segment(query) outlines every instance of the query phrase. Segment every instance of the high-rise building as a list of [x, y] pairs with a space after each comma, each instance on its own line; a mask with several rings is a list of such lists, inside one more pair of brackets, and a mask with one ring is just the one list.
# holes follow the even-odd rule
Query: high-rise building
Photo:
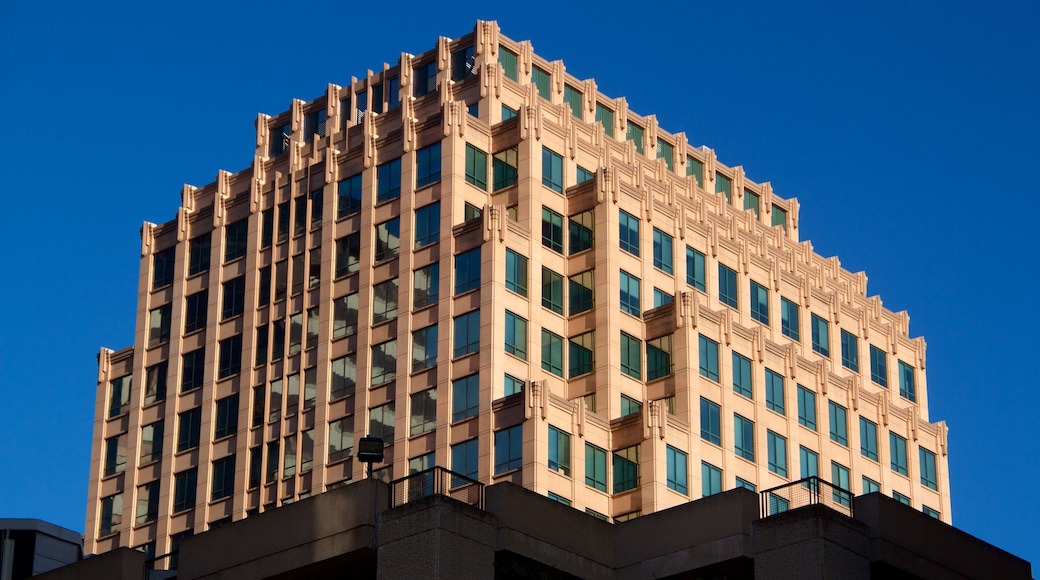
[[[175, 220], [143, 226], [135, 345], [100, 354], [85, 542], [86, 554], [128, 545], [156, 555], [173, 552], [183, 538], [361, 479], [364, 466], [352, 458], [355, 440], [373, 434], [387, 444], [376, 475], [387, 481], [437, 465], [488, 484], [510, 481], [604, 519], [619, 522], [739, 486], [761, 491], [817, 474], [854, 494], [880, 491], [946, 522], [951, 521], [945, 423], [928, 421], [924, 339], [908, 337], [909, 316], [884, 310], [880, 298], [866, 296], [866, 274], [849, 272], [799, 239], [798, 205], [718, 161], [710, 148], [696, 147], [583, 80], [534, 54], [530, 43], [507, 40], [494, 22], [478, 22], [472, 33], [389, 65], [363, 79], [257, 121], [253, 166], [200, 188], [185, 186]], [[779, 512], [788, 500], [766, 494]]]

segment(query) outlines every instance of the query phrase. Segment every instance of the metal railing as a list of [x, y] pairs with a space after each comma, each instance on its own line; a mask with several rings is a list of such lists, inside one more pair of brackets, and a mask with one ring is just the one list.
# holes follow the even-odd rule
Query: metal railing
[[169, 553], [145, 560], [144, 580], [168, 580], [177, 578], [177, 565], [178, 551]]
[[391, 482], [391, 507], [397, 507], [418, 499], [434, 495], [443, 495], [482, 509], [484, 500], [484, 484], [468, 477], [451, 471], [442, 467], [435, 467], [409, 475]]
[[824, 505], [849, 517], [853, 517], [853, 493], [830, 483], [816, 476], [812, 476], [760, 492], [760, 517], [767, 517], [799, 507], [818, 504]]

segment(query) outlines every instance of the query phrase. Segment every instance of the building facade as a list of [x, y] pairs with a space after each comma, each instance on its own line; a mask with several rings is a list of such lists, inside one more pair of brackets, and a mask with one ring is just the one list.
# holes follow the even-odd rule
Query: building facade
[[836, 257], [823, 258], [798, 239], [798, 207], [714, 156], [612, 98], [532, 52], [531, 44], [502, 37], [495, 22], [478, 22], [472, 33], [417, 56], [402, 54], [399, 62], [273, 117], [259, 115], [253, 166], [200, 188], [185, 186], [175, 220], [143, 226], [135, 345], [118, 351], [101, 349], [84, 552], [135, 546], [155, 555], [176, 551], [181, 539], [363, 478], [363, 466], [351, 458], [355, 439], [369, 434], [384, 438], [386, 457], [375, 473], [386, 481], [438, 465], [489, 484], [509, 481], [615, 523], [739, 486], [761, 490], [816, 474], [856, 494], [880, 491], [949, 523], [950, 509], [945, 423], [928, 421], [924, 339], [908, 337], [909, 317], [866, 295], [866, 274], [845, 272]]

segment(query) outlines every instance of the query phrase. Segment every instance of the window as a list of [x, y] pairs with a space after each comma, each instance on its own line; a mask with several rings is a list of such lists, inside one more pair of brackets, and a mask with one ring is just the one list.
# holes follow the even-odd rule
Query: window
[[380, 262], [395, 257], [399, 254], [400, 242], [400, 222], [399, 218], [395, 218], [376, 226], [375, 254], [374, 258], [375, 262]]
[[276, 274], [275, 275], [275, 302], [280, 301], [285, 299], [287, 290], [288, 276], [288, 260], [283, 260], [275, 263]]
[[372, 374], [371, 385], [376, 386], [395, 380], [396, 376], [396, 357], [397, 353], [396, 344], [396, 340], [389, 340], [372, 347], [372, 358], [370, 364], [372, 368]]
[[891, 467], [893, 471], [902, 475], [908, 476], [907, 443], [906, 439], [894, 433], [890, 433], [890, 445]]
[[496, 475], [522, 467], [522, 424], [494, 432], [495, 462], [495, 471]]
[[563, 338], [550, 331], [543, 329], [541, 334], [542, 354], [542, 360], [541, 365], [542, 369], [558, 376], [563, 377]]
[[543, 146], [542, 151], [542, 182], [543, 186], [547, 187], [558, 193], [563, 193], [563, 160], [561, 156], [548, 148]]
[[305, 116], [304, 131], [304, 138], [307, 143], [312, 142], [315, 135], [319, 137], [324, 137], [326, 133], [327, 113], [327, 109], [320, 109], [310, 113]]
[[508, 374], [505, 374], [504, 379], [504, 387], [503, 396], [508, 397], [508, 396], [522, 392], [525, 382], [518, 378]]
[[128, 375], [126, 376], [117, 378], [110, 381], [109, 404], [109, 410], [108, 417], [111, 418], [121, 415], [129, 404], [131, 388], [132, 376]]
[[607, 474], [606, 457], [606, 451], [589, 443], [585, 443], [585, 466], [586, 470], [585, 485], [606, 493]]
[[314, 445], [314, 429], [308, 429], [301, 432], [301, 456], [299, 472], [303, 474], [311, 471], [313, 467]]
[[798, 384], [798, 423], [816, 432], [816, 393]]
[[483, 210], [482, 209], [467, 202], [464, 205], [464, 222], [468, 222], [472, 220], [481, 219]]
[[579, 119], [582, 119], [582, 93], [568, 85], [565, 84], [564, 89], [564, 101], [569, 107], [573, 115]]
[[412, 334], [412, 361], [411, 372], [415, 373], [436, 366], [438, 353], [438, 327], [435, 323], [434, 325], [414, 331]]
[[580, 166], [576, 166], [576, 183], [580, 184], [591, 180], [595, 178], [596, 172], [584, 168]]
[[702, 497], [707, 497], [722, 492], [722, 470], [706, 462], [702, 461]]
[[871, 377], [873, 382], [882, 387], [887, 387], [887, 353], [883, 350], [878, 348], [871, 344], [870, 347]]
[[492, 186], [493, 192], [516, 184], [518, 177], [518, 147], [513, 147], [494, 154], [492, 164], [492, 176], [493, 182]]
[[721, 430], [720, 407], [719, 405], [701, 396], [700, 401], [700, 420], [701, 438], [715, 445], [721, 446]]
[[860, 424], [861, 454], [866, 457], [874, 461], [878, 461], [878, 449], [877, 426], [876, 424], [860, 416]]
[[659, 138], [657, 141], [657, 159], [664, 159], [667, 167], [669, 171], [674, 171], [674, 149], [672, 145]]
[[159, 480], [137, 487], [137, 501], [135, 525], [142, 525], [156, 521], [158, 514], [160, 484]]
[[389, 403], [370, 409], [369, 431], [369, 435], [383, 439], [385, 443], [393, 442], [395, 435], [395, 406], [393, 401]]
[[818, 454], [804, 447], [800, 446], [799, 450], [800, 478], [803, 479], [810, 477], [815, 477], [819, 475], [818, 468]]
[[505, 77], [518, 82], [518, 55], [503, 47], [499, 46], [499, 51], [498, 61]]
[[739, 477], [735, 477], [735, 488], [743, 488], [756, 493], [757, 489], [756, 486], [752, 483]]
[[613, 483], [613, 493], [617, 493], [633, 489], [639, 486], [640, 482], [639, 471], [640, 467], [639, 458], [639, 445], [613, 451], [613, 470], [614, 474]]
[[646, 344], [647, 358], [647, 380], [650, 381], [672, 374], [672, 367], [671, 363], [672, 351], [672, 335], [667, 335], [653, 340], [648, 340]]
[[104, 476], [108, 477], [125, 471], [126, 465], [127, 433], [105, 439], [105, 463]]
[[[182, 377], [181, 392], [187, 392], [201, 387], [204, 380], [204, 372], [205, 350], [203, 347], [194, 351], [188, 352], [182, 356]], [[129, 388], [129, 380], [127, 380], [127, 388]]]
[[188, 276], [198, 274], [209, 270], [210, 266], [211, 250], [211, 233], [206, 233], [189, 240], [189, 245]]
[[621, 399], [620, 416], [623, 417], [630, 415], [639, 413], [641, 409], [641, 403], [635, 399], [622, 394]]
[[573, 316], [579, 313], [591, 310], [594, 306], [595, 289], [594, 274], [594, 270], [589, 270], [569, 277], [569, 315]]
[[768, 470], [782, 477], [787, 477], [787, 442], [786, 438], [767, 429]]
[[239, 405], [239, 396], [235, 394], [217, 401], [215, 425], [214, 439], [220, 439], [237, 433], [238, 429]]
[[734, 308], [738, 308], [738, 300], [737, 275], [735, 271], [720, 263], [719, 266], [719, 300], [724, 304]]
[[941, 519], [941, 515], [939, 511], [933, 509], [927, 506], [922, 506], [922, 512], [932, 518], [937, 519]]
[[703, 188], [703, 163], [691, 156], [687, 156], [686, 176], [694, 176], [698, 187]]
[[297, 458], [296, 435], [285, 436], [283, 451], [283, 459], [282, 463], [283, 467], [282, 478], [293, 477], [296, 473], [296, 462]]
[[306, 317], [307, 321], [306, 334], [306, 348], [309, 349], [316, 347], [318, 343], [319, 337], [320, 322], [319, 307], [316, 306], [307, 310]]
[[451, 446], [452, 457], [451, 470], [457, 473], [475, 480], [479, 475], [478, 450], [479, 450], [478, 439], [473, 439]]
[[571, 470], [570, 434], [555, 427], [550, 425], [548, 432], [548, 468], [570, 478]]
[[620, 367], [623, 373], [636, 379], [641, 381], [642, 375], [641, 371], [642, 365], [642, 341], [622, 331], [620, 337], [621, 360]]
[[643, 154], [644, 152], [644, 146], [643, 142], [644, 132], [643, 128], [628, 120], [626, 130], [626, 140], [633, 142], [636, 152]]
[[479, 288], [481, 281], [481, 250], [479, 247], [455, 256], [455, 296]]
[[244, 219], [237, 222], [227, 225], [225, 231], [225, 255], [224, 259], [225, 263], [232, 261], [245, 256], [247, 251], [248, 231], [248, 220]]
[[437, 416], [436, 388], [432, 388], [412, 395], [410, 402], [410, 429], [409, 434], [413, 436], [422, 434], [435, 429]]
[[472, 353], [479, 351], [480, 345], [480, 310], [476, 310], [460, 315], [454, 318], [454, 329], [453, 358], [457, 358]]
[[812, 349], [816, 352], [824, 356], [829, 356], [829, 336], [828, 321], [814, 314], [811, 315], [812, 333]]
[[416, 190], [441, 180], [441, 143], [438, 142], [430, 146], [420, 149], [416, 151]]
[[594, 367], [595, 335], [593, 330], [592, 331], [569, 338], [569, 377], [572, 378], [592, 372]]
[[639, 220], [635, 217], [620, 209], [619, 214], [619, 244], [621, 249], [633, 255], [638, 257], [640, 244], [639, 235]]
[[232, 496], [234, 492], [235, 462], [235, 455], [224, 457], [213, 462], [212, 471], [211, 501], [215, 501]]
[[735, 451], [738, 456], [753, 462], [755, 457], [754, 450], [754, 423], [738, 414], [734, 414], [734, 439]]
[[842, 365], [852, 371], [859, 372], [858, 359], [858, 340], [856, 336], [843, 329], [841, 331], [841, 351]]
[[354, 273], [359, 271], [360, 267], [360, 233], [355, 233], [336, 240], [335, 253], [335, 272], [334, 274], [337, 279]]
[[753, 319], [765, 325], [769, 326], [769, 295], [767, 289], [753, 281], [750, 281], [750, 291], [751, 313]]
[[373, 288], [373, 325], [396, 318], [398, 314], [398, 278], [394, 278], [377, 284]]
[[900, 360], [898, 361], [899, 377], [899, 390], [900, 396], [914, 403], [916, 397], [915, 395], [914, 370], [911, 366]]
[[673, 238], [657, 229], [653, 227], [653, 262], [655, 267], [670, 275], [673, 273]]
[[715, 382], [719, 381], [719, 344], [703, 335], [699, 335], [699, 374]]
[[362, 175], [358, 174], [339, 181], [337, 185], [337, 218], [342, 218], [359, 212], [361, 208], [362, 196]]
[[413, 96], [417, 98], [424, 96], [436, 90], [437, 90], [437, 63], [434, 61], [413, 68], [413, 76], [412, 80], [413, 90]]
[[667, 487], [685, 495], [688, 493], [687, 478], [688, 474], [687, 467], [687, 454], [669, 445], [666, 448], [666, 483]]
[[240, 315], [244, 312], [245, 282], [245, 277], [241, 276], [225, 282], [222, 284], [223, 293], [223, 299], [221, 320], [226, 320]]
[[310, 193], [311, 223], [313, 228], [314, 227], [320, 224], [323, 218], [323, 189], [316, 189]]
[[784, 377], [767, 368], [765, 371], [766, 395], [766, 407], [782, 415], [785, 415]]
[[177, 452], [182, 452], [199, 446], [201, 426], [201, 407], [192, 409], [179, 413]]
[[840, 505], [847, 506], [851, 506], [851, 495], [848, 490], [852, 489], [849, 482], [850, 473], [848, 468], [832, 460], [831, 465], [832, 469], [831, 482], [837, 488], [832, 493], [834, 502]]
[[219, 341], [219, 356], [218, 379], [226, 378], [238, 374], [241, 369], [242, 335], [240, 334]]
[[513, 118], [517, 117], [518, 111], [511, 108], [503, 104], [501, 108], [502, 122], [506, 121]]
[[106, 497], [102, 499], [101, 515], [99, 527], [99, 536], [106, 536], [115, 532], [115, 528], [121, 525], [122, 521], [123, 495], [121, 492], [112, 496]]
[[613, 137], [614, 131], [614, 120], [613, 111], [598, 103], [596, 105], [595, 120], [603, 125], [605, 134], [609, 137]]
[[439, 263], [434, 263], [414, 270], [413, 309], [419, 309], [437, 303], [439, 299]]
[[281, 244], [288, 241], [290, 228], [290, 202], [285, 202], [277, 205], [278, 215], [277, 243]]
[[197, 475], [197, 468], [191, 468], [191, 469], [175, 474], [174, 489], [174, 499], [173, 512], [176, 513], [194, 508], [196, 501]]
[[569, 217], [569, 254], [572, 255], [583, 251], [592, 248], [594, 239], [595, 216], [593, 210], [589, 210], [584, 212], [573, 215]]
[[[527, 257], [521, 255], [511, 249], [506, 248], [506, 279], [505, 284], [507, 289], [525, 297], [527, 296], [528, 278], [528, 261]], [[562, 277], [559, 282], [559, 286], [562, 294]], [[544, 268], [543, 270], [543, 289], [544, 287]], [[560, 300], [562, 313], [562, 295]]]
[[174, 247], [153, 254], [153, 264], [152, 291], [173, 283], [175, 272], [175, 254], [176, 248]]
[[799, 341], [799, 310], [797, 304], [785, 298], [781, 297], [781, 329], [783, 334], [795, 341]]
[[261, 237], [260, 248], [265, 249], [271, 247], [274, 237], [274, 210], [272, 207], [271, 209], [263, 210], [261, 216]]
[[164, 422], [161, 420], [142, 427], [141, 448], [141, 463], [144, 464], [157, 461], [162, 457], [163, 444]]
[[563, 253], [563, 219], [562, 215], [554, 211], [543, 206], [542, 211], [542, 245], [558, 253]]
[[440, 236], [440, 202], [434, 203], [415, 210], [415, 248], [417, 249], [434, 243], [438, 241]]
[[487, 153], [467, 143], [465, 153], [465, 181], [484, 191], [487, 191]]
[[900, 493], [894, 490], [892, 493], [893, 500], [894, 499], [905, 505], [910, 506], [911, 504], [911, 499], [907, 496]]
[[550, 74], [537, 66], [532, 66], [531, 81], [535, 86], [540, 97], [547, 100], [550, 100], [550, 84], [551, 78]]
[[472, 417], [478, 416], [479, 410], [479, 374], [473, 374], [468, 376], [457, 379], [452, 382], [452, 421], [455, 422]]
[[667, 304], [671, 304], [674, 300], [674, 296], [665, 292], [660, 289], [655, 287], [653, 290], [653, 307], [656, 308]]
[[828, 401], [829, 411], [830, 439], [844, 446], [848, 446], [847, 433], [847, 410], [841, 406], [832, 401]]
[[727, 204], [732, 204], [731, 180], [723, 175], [716, 173], [716, 183], [715, 190], [716, 194], [721, 193], [724, 195]]
[[867, 494], [876, 492], [880, 491], [880, 485], [876, 482], [866, 477], [862, 477], [862, 493]]
[[332, 360], [331, 369], [330, 396], [331, 400], [336, 400], [344, 397], [353, 394], [355, 389], [357, 372], [356, 363], [356, 353], [351, 353], [346, 356]]
[[620, 274], [620, 306], [622, 311], [637, 317], [641, 316], [640, 295], [640, 280], [621, 269]]
[[306, 230], [307, 206], [308, 200], [306, 196], [299, 196], [294, 199], [294, 217], [293, 236], [296, 237], [302, 235]]
[[350, 457], [352, 454], [354, 439], [353, 414], [329, 423], [329, 442], [328, 461], [331, 463]]
[[936, 455], [932, 452], [920, 446], [919, 450], [920, 472], [920, 478], [921, 484], [930, 489], [937, 491], [936, 464]]
[[506, 310], [505, 323], [505, 351], [523, 360], [527, 360], [527, 320], [516, 315]]
[[280, 441], [277, 440], [267, 442], [267, 466], [265, 483], [272, 483], [276, 481], [278, 474]]
[[[753, 384], [752, 365], [750, 360], [734, 351], [732, 355], [733, 391], [749, 399], [753, 399]], [[770, 371], [767, 370], [767, 378]]]
[[144, 400], [144, 405], [149, 405], [165, 399], [168, 363], [164, 361], [146, 368], [146, 374]]
[[787, 212], [773, 204], [772, 209], [771, 226], [781, 226], [785, 233], [787, 230]]
[[348, 295], [333, 300], [333, 310], [332, 338], [336, 339], [356, 333], [358, 326], [358, 304], [359, 298], [358, 293]]
[[160, 344], [168, 342], [170, 338], [172, 313], [172, 304], [165, 304], [149, 312], [149, 347], [156, 346]]
[[686, 276], [687, 284], [702, 292], [706, 290], [705, 258], [704, 254], [686, 245]]

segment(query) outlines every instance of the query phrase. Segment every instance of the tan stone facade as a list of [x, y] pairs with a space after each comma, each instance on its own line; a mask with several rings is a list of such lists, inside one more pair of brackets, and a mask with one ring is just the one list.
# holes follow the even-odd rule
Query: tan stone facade
[[848, 272], [798, 239], [798, 205], [715, 160], [714, 153], [627, 109], [624, 98], [611, 98], [532, 52], [531, 43], [505, 39], [494, 22], [479, 22], [472, 33], [401, 61], [273, 117], [259, 115], [254, 165], [201, 188], [185, 186], [176, 220], [144, 225], [135, 345], [116, 352], [101, 349], [84, 552], [143, 546], [159, 554], [173, 550], [177, 539], [362, 478], [362, 465], [350, 458], [353, 440], [376, 430], [387, 439], [385, 480], [437, 464], [491, 483], [509, 481], [619, 522], [743, 484], [762, 490], [798, 479], [815, 456], [816, 473], [859, 494], [877, 488], [950, 521], [945, 423], [928, 421], [924, 339], [908, 337], [909, 316], [884, 310], [878, 297], [866, 296], [866, 274]]

